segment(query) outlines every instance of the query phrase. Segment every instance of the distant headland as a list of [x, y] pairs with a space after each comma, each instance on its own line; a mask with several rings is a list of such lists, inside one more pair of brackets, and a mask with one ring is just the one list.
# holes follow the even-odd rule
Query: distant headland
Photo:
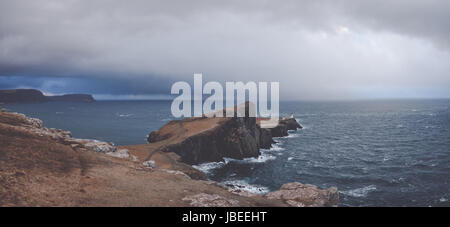
[[95, 100], [92, 95], [88, 94], [68, 94], [62, 95], [48, 96], [44, 95], [41, 91], [34, 89], [12, 89], [8, 90], [0, 90], [0, 102], [7, 103], [29, 103], [52, 102], [94, 102]]

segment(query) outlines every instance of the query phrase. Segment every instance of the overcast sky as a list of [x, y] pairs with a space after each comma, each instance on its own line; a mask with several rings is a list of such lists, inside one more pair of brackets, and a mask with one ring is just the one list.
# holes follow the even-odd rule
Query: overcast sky
[[193, 81], [193, 73], [201, 72], [205, 81], [279, 81], [281, 99], [353, 99], [376, 98], [450, 98], [450, 1], [446, 0], [342, 0], [276, 1], [254, 0], [191, 1], [145, 0], [136, 1], [94, 0], [0, 0], [0, 89], [24, 87], [40, 89], [48, 93], [63, 93], [84, 92], [102, 95], [97, 97], [146, 97], [150, 95], [169, 95], [172, 82], [181, 80]]

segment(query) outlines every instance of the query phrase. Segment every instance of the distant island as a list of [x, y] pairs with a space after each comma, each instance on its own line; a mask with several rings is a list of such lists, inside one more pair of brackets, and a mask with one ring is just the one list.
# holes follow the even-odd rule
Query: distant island
[[44, 95], [41, 91], [34, 89], [12, 89], [8, 90], [0, 90], [0, 102], [7, 103], [29, 103], [52, 102], [94, 102], [95, 100], [92, 95], [88, 94], [68, 94], [62, 95], [48, 96]]

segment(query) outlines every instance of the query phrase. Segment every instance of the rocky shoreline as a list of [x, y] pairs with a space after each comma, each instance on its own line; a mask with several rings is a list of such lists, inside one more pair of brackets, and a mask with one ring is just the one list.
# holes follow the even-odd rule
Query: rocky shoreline
[[157, 131], [149, 134], [149, 144], [118, 146], [102, 141], [73, 138], [69, 132], [64, 130], [45, 128], [40, 120], [20, 114], [0, 111], [0, 122], [0, 206], [337, 206], [339, 198], [337, 189], [333, 187], [323, 191], [314, 186], [297, 183], [289, 183], [282, 186], [279, 190], [262, 195], [253, 194], [237, 190], [231, 190], [215, 182], [207, 180], [204, 173], [190, 165], [212, 161], [218, 161], [228, 158], [242, 159], [248, 157], [258, 157], [260, 148], [269, 148], [274, 142], [272, 137], [287, 135], [288, 130], [295, 130], [302, 127], [292, 118], [280, 119], [280, 124], [274, 128], [261, 128], [256, 118], [193, 118], [170, 122]]

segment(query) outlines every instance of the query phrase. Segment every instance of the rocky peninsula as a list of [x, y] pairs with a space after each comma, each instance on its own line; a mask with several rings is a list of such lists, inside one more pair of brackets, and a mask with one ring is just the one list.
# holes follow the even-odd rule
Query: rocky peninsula
[[34, 89], [13, 89], [9, 90], [0, 90], [0, 103], [29, 103], [52, 102], [56, 101], [61, 102], [93, 102], [96, 100], [89, 94], [70, 94], [60, 95], [48, 96], [44, 95], [41, 91]]
[[213, 161], [219, 161], [225, 158], [242, 159], [246, 157], [255, 157], [259, 155], [259, 148], [269, 148], [274, 142], [272, 138], [281, 135], [287, 135], [288, 130], [295, 130], [302, 127], [292, 118], [281, 118], [277, 126], [272, 128], [261, 128], [259, 122], [263, 119], [251, 118], [210, 118], [202, 117], [171, 121], [158, 130], [149, 134], [148, 144], [124, 146], [115, 146], [111, 143], [101, 141], [73, 138], [70, 132], [58, 129], [46, 128], [41, 120], [0, 110], [0, 206], [297, 206], [337, 206], [340, 195], [335, 187], [324, 190], [319, 189], [315, 186], [296, 182], [283, 185], [279, 190], [261, 195], [230, 189], [215, 182], [207, 180], [204, 173], [192, 167], [191, 164]]

